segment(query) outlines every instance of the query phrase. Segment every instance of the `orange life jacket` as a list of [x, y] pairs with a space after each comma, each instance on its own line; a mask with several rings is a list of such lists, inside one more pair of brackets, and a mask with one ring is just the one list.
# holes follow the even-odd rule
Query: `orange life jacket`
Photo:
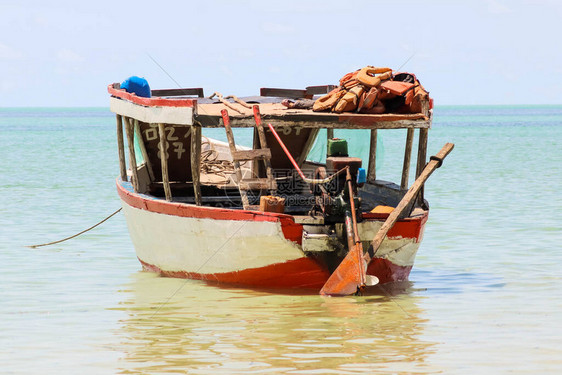
[[348, 73], [340, 79], [340, 86], [316, 101], [313, 106], [313, 111], [323, 111], [330, 110], [337, 113], [354, 111], [367, 110], [378, 104], [376, 96], [378, 91], [371, 91], [371, 88], [376, 88], [383, 81], [390, 79], [393, 71], [389, 68], [380, 68], [368, 66], [356, 71]]
[[[430, 101], [429, 94], [424, 88], [414, 74], [410, 73], [395, 73], [392, 83], [386, 82], [385, 84], [392, 86], [392, 90], [390, 87], [385, 91], [396, 96], [404, 96], [404, 103], [397, 111], [401, 113], [420, 113], [424, 110], [423, 103]], [[401, 90], [397, 89], [402, 86]]]

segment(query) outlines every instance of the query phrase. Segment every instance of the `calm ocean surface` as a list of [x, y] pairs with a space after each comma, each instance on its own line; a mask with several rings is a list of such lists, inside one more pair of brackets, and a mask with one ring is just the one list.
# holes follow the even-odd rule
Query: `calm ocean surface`
[[[71, 241], [32, 250], [24, 246], [66, 238], [94, 224], [120, 207], [114, 182], [118, 172], [114, 115], [106, 109], [0, 109], [0, 262], [2, 273], [0, 292], [0, 374], [169, 374], [173, 373], [212, 374], [364, 374], [381, 373], [404, 374], [562, 374], [562, 106], [535, 106], [531, 107], [438, 107], [429, 140], [429, 154], [435, 154], [446, 141], [455, 143], [455, 149], [427, 183], [426, 197], [432, 206], [424, 237], [409, 283], [385, 288], [378, 295], [329, 299], [314, 295], [291, 295], [235, 288], [220, 288], [195, 281], [163, 278], [141, 271], [121, 213], [99, 227]], [[378, 177], [399, 182], [405, 131], [380, 131], [384, 148]]]

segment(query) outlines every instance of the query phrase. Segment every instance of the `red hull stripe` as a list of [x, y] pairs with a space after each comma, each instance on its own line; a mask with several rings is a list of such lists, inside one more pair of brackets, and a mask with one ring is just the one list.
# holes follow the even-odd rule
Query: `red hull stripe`
[[[320, 290], [330, 276], [329, 272], [312, 259], [308, 258], [301, 258], [287, 262], [270, 265], [265, 267], [225, 273], [205, 274], [180, 271], [164, 271], [158, 267], [139, 260], [145, 269], [169, 277], [193, 279], [223, 283], [268, 288], [296, 288]], [[385, 259], [375, 258], [368, 266], [367, 273], [378, 277], [381, 284], [408, 280], [412, 266], [398, 266]]]
[[416, 242], [420, 242], [423, 231], [424, 224], [427, 220], [428, 216], [427, 211], [423, 216], [396, 222], [392, 228], [388, 231], [387, 236], [389, 238], [396, 238], [400, 237], [405, 238], [415, 238]]
[[138, 96], [133, 93], [129, 93], [122, 89], [117, 89], [113, 88], [113, 85], [108, 85], [108, 91], [112, 96], [120, 98], [131, 102], [137, 104], [152, 107], [156, 106], [163, 107], [195, 107], [198, 101], [191, 99], [176, 99], [154, 98], [147, 98]]
[[[424, 226], [428, 218], [428, 211], [425, 211], [423, 215], [418, 216], [411, 218], [407, 218], [397, 221], [387, 234], [387, 238], [396, 238], [400, 237], [405, 238], [416, 238], [417, 243], [420, 241]], [[384, 221], [388, 218], [389, 214], [381, 214], [363, 213], [361, 217], [365, 220], [375, 220]]]
[[220, 208], [198, 206], [194, 205], [170, 202], [153, 198], [146, 195], [134, 193], [131, 184], [117, 179], [117, 186], [118, 193], [121, 199], [130, 206], [147, 211], [181, 217], [221, 220], [248, 221], [280, 222], [283, 233], [285, 238], [302, 245], [302, 225], [295, 223], [291, 215], [263, 212], [248, 211]]
[[164, 276], [170, 277], [194, 279], [222, 283], [234, 284], [264, 288], [291, 288], [312, 289], [319, 290], [323, 285], [330, 275], [328, 271], [322, 267], [312, 259], [304, 257], [298, 259], [259, 268], [249, 269], [233, 272], [209, 274], [205, 274], [180, 271], [165, 271], [160, 269], [156, 266], [148, 264], [139, 259], [144, 268], [150, 271], [157, 272]]
[[[146, 195], [134, 193], [132, 186], [129, 182], [125, 182], [118, 179], [117, 184], [118, 193], [122, 200], [129, 205], [136, 208], [153, 212], [175, 216], [184, 217], [220, 220], [253, 221], [280, 222], [283, 234], [285, 238], [301, 245], [302, 243], [302, 234], [303, 226], [295, 222], [291, 215], [263, 212], [236, 210], [223, 208], [207, 207], [178, 203], [169, 202], [151, 197]], [[426, 210], [425, 214], [417, 217], [404, 219], [396, 222], [394, 226], [390, 229], [387, 235], [388, 238], [415, 238], [418, 243], [420, 240], [424, 225], [428, 218], [428, 214]], [[362, 217], [367, 220], [383, 220], [387, 217], [365, 213]]]

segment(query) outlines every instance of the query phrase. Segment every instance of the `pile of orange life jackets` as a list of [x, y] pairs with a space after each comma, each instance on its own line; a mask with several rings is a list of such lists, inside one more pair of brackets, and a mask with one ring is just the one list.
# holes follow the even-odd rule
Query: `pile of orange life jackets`
[[354, 72], [348, 73], [341, 78], [339, 86], [324, 96], [316, 100], [313, 106], [313, 111], [329, 111], [338, 113], [345, 112], [353, 112], [373, 114], [390, 113], [422, 113], [422, 102], [429, 101], [429, 95], [413, 74], [407, 73], [398, 73], [394, 74], [390, 68], [381, 68], [368, 66]]

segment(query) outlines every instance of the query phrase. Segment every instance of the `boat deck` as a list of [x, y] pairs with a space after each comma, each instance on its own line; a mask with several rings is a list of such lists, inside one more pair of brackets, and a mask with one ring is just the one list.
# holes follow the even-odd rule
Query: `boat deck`
[[[422, 113], [410, 114], [398, 114], [394, 113], [382, 114], [374, 114], [317, 112], [307, 109], [289, 109], [280, 103], [259, 103], [259, 108], [263, 121], [271, 121], [274, 126], [297, 126], [305, 128], [331, 128], [370, 129], [374, 128], [385, 129], [408, 128], [430, 128], [431, 120]], [[227, 104], [220, 103], [206, 103], [198, 104], [195, 119], [204, 127], [222, 127], [221, 110], [226, 109], [231, 117], [231, 127], [251, 127], [255, 126], [252, 109], [235, 102]]]
[[[374, 114], [366, 114], [347, 112], [340, 113], [328, 112], [315, 112], [309, 109], [289, 109], [281, 104], [281, 100], [293, 98], [260, 96], [244, 97], [237, 101], [230, 99], [215, 100], [207, 98], [188, 96], [154, 96], [150, 98], [139, 97], [135, 95], [116, 88], [120, 84], [113, 84], [108, 86], [108, 92], [112, 95], [110, 99], [110, 107], [113, 112], [149, 123], [160, 123], [190, 126], [194, 124], [212, 128], [222, 127], [221, 110], [226, 109], [229, 113], [232, 127], [255, 127], [251, 106], [258, 104], [262, 118], [266, 122], [270, 122], [275, 126], [284, 126], [319, 129], [324, 128], [355, 129], [370, 129], [431, 128], [432, 111], [428, 108], [424, 113], [402, 114], [396, 113]], [[161, 90], [162, 93], [177, 90]]]

